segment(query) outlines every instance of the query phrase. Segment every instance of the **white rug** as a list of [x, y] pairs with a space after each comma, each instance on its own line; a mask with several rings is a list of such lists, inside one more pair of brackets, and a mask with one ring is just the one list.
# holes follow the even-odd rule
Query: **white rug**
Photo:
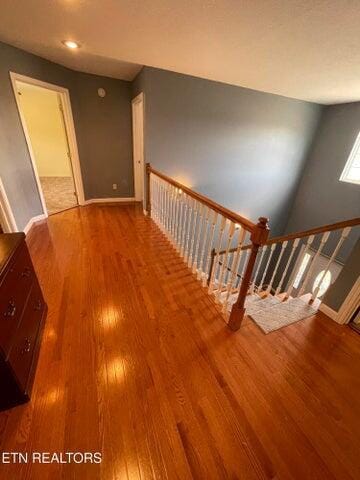
[[267, 297], [267, 299], [256, 302], [249, 308], [253, 311], [246, 310], [246, 312], [266, 334], [268, 333], [309, 317], [315, 314], [317, 310], [303, 301], [301, 298], [296, 298], [283, 302], [279, 300], [276, 303], [265, 309], [260, 309], [256, 310], [255, 305], [263, 304], [267, 300], [275, 297]]
[[278, 298], [273, 296], [269, 296], [262, 298], [257, 295], [251, 295], [246, 298], [245, 305], [247, 315], [251, 315], [269, 308], [281, 302]]

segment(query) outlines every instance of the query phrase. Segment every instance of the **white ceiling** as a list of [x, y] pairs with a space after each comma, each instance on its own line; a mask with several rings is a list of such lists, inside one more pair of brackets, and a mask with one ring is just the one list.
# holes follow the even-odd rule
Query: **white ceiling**
[[[105, 0], [1, 0], [0, 15], [0, 40], [7, 42], [74, 69], [125, 79], [132, 79], [144, 64], [232, 84], [325, 104], [360, 100], [360, 0]], [[70, 51], [60, 44], [63, 39], [72, 39], [81, 42], [82, 48], [78, 51]]]

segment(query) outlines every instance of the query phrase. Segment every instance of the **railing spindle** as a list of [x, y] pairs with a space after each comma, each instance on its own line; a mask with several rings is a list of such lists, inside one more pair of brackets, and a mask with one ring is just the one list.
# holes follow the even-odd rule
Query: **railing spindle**
[[268, 259], [266, 265], [265, 269], [262, 276], [261, 281], [258, 288], [258, 292], [261, 292], [266, 276], [274, 250], [275, 250], [276, 244], [272, 244], [270, 248], [270, 251]]
[[[299, 268], [301, 268], [301, 260], [299, 263], [297, 260], [296, 264], [289, 281], [289, 285], [287, 290], [285, 299], [287, 299], [291, 297], [292, 292], [294, 288], [294, 281]], [[303, 259], [310, 248], [312, 243], [314, 239], [314, 235], [310, 235], [307, 240], [305, 247], [300, 259], [302, 260]]]
[[200, 280], [205, 271], [204, 264], [204, 258], [206, 246], [209, 238], [209, 221], [211, 214], [215, 215], [215, 212], [211, 211], [209, 207], [206, 207], [206, 213], [204, 216], [203, 236], [203, 240], [198, 265], [197, 278]]
[[302, 282], [297, 296], [300, 297], [303, 295], [306, 286], [316, 264], [318, 258], [330, 235], [330, 232], [326, 232], [322, 235], [319, 247], [315, 254], [312, 258], [306, 274]]
[[310, 300], [309, 299], [309, 303], [313, 302], [317, 296], [320, 290], [322, 283], [324, 280], [325, 276], [334, 260], [342, 245], [348, 236], [351, 230], [351, 227], [347, 227], [343, 229], [341, 236], [332, 254], [327, 263], [322, 275], [316, 288], [315, 288]]
[[220, 225], [220, 230], [218, 238], [218, 242], [217, 246], [216, 251], [217, 252], [214, 260], [214, 269], [213, 267], [212, 272], [211, 276], [208, 290], [210, 295], [213, 292], [216, 278], [216, 273], [219, 260], [219, 253], [221, 249], [222, 241], [226, 224], [226, 218], [222, 216], [221, 218]]
[[298, 238], [294, 240], [291, 251], [281, 278], [275, 293], [276, 297], [281, 291], [281, 289], [286, 276], [293, 257], [301, 239]]
[[190, 241], [190, 245], [188, 257], [188, 267], [191, 268], [192, 266], [194, 254], [194, 249], [196, 233], [197, 229], [199, 209], [199, 203], [196, 201], [194, 201], [193, 216], [193, 221]]
[[209, 268], [211, 259], [211, 255], [212, 247], [214, 239], [217, 220], [218, 216], [217, 212], [213, 211], [213, 216], [212, 221], [210, 227], [210, 232], [208, 245], [207, 250], [206, 263], [204, 271], [203, 280], [203, 285], [205, 288], [208, 279], [209, 273]]
[[219, 302], [220, 300], [220, 296], [222, 291], [224, 276], [225, 271], [227, 266], [228, 256], [235, 230], [235, 224], [232, 222], [230, 222], [228, 235], [227, 239], [227, 243], [226, 250], [223, 256], [222, 261], [222, 265], [220, 270], [219, 281], [219, 287], [216, 294], [216, 301]]
[[285, 242], [282, 242], [281, 248], [275, 267], [269, 284], [266, 290], [266, 294], [272, 293], [271, 292], [273, 283], [281, 260], [285, 250], [288, 244], [288, 241], [283, 241]]
[[231, 265], [230, 278], [228, 282], [226, 288], [226, 295], [223, 307], [223, 312], [226, 313], [227, 311], [227, 307], [230, 295], [235, 285], [242, 254], [242, 248], [246, 233], [246, 230], [240, 227], [238, 237], [238, 242], [236, 251], [233, 256]]
[[207, 208], [204, 204], [200, 204], [199, 210], [198, 221], [198, 225], [195, 245], [193, 258], [192, 265], [190, 265], [191, 268], [193, 273], [195, 274], [197, 270], [198, 260], [199, 249], [201, 238], [202, 240], [202, 235], [205, 218]]

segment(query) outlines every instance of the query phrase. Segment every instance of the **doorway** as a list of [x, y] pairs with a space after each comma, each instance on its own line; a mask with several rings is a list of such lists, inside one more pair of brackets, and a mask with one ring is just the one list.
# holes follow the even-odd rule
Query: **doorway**
[[132, 100], [132, 117], [133, 139], [133, 151], [134, 173], [134, 190], [135, 201], [142, 202], [144, 201], [144, 181], [145, 177], [144, 162], [144, 94], [142, 92]]
[[72, 120], [70, 100], [66, 89], [15, 74], [11, 72], [11, 79], [22, 125], [28, 146], [29, 151], [43, 209], [45, 215], [50, 215], [76, 206], [83, 203], [83, 193], [82, 182], [76, 144], [75, 133]]
[[17, 232], [18, 228], [11, 208], [1, 177], [0, 178], [0, 233], [10, 233]]

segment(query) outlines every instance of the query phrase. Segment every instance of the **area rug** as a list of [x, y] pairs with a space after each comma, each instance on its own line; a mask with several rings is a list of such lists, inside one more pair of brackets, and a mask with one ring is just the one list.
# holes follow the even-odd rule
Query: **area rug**
[[281, 300], [276, 297], [272, 296], [268, 296], [264, 298], [262, 298], [257, 295], [251, 295], [246, 298], [245, 305], [247, 315], [251, 315], [269, 308], [281, 302]]
[[[255, 311], [252, 311], [252, 313], [246, 312], [266, 334], [304, 319], [309, 317], [315, 314], [317, 310], [303, 301], [301, 298], [296, 298], [283, 302], [278, 302], [268, 308]], [[258, 304], [260, 302], [255, 302], [254, 306]], [[264, 302], [266, 300], [261, 300], [260, 303]], [[271, 299], [275, 297], [267, 297]]]

